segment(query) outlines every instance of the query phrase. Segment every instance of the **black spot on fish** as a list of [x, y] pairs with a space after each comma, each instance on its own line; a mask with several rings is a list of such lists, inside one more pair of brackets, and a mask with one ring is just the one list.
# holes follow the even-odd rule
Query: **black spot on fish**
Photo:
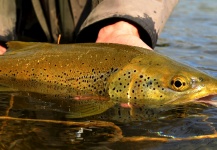
[[136, 72], [136, 70], [133, 71]]
[[119, 69], [117, 68], [113, 71], [115, 72]]
[[143, 78], [143, 75], [140, 75], [140, 78]]

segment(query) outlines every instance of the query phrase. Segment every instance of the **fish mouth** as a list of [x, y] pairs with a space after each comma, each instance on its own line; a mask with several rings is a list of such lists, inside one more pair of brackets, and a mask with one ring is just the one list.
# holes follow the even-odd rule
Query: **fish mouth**
[[209, 95], [207, 96], [202, 97], [198, 99], [193, 100], [196, 102], [199, 102], [207, 104], [212, 105], [217, 107], [217, 95]]

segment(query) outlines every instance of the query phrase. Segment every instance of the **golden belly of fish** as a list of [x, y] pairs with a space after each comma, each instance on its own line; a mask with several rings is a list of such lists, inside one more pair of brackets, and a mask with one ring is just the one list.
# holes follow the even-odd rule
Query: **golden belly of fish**
[[9, 49], [5, 55], [0, 56], [0, 85], [24, 92], [30, 92], [43, 94], [54, 97], [59, 98], [81, 100], [95, 99], [96, 100], [107, 100], [120, 101], [126, 103], [138, 103], [150, 105], [175, 104], [179, 104], [202, 98], [211, 95], [217, 94], [217, 80], [198, 70], [185, 65], [152, 51], [137, 47], [115, 44], [91, 43], [93, 44], [56, 44], [24, 42], [18, 42], [14, 41], [8, 43]]

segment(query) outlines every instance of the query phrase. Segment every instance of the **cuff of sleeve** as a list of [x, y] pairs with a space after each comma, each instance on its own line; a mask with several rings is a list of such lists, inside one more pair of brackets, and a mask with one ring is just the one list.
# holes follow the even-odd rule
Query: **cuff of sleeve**
[[[82, 25], [79, 32], [77, 36], [77, 42], [95, 42], [99, 31], [103, 27], [112, 24], [118, 21], [126, 21], [132, 24], [137, 27], [141, 38], [147, 45], [153, 48], [155, 47], [158, 37], [158, 35], [162, 28], [168, 15], [166, 15], [164, 7], [166, 1], [155, 1], [149, 0], [151, 1], [138, 0], [135, 2], [132, 0], [104, 0], [98, 4], [92, 11], [85, 21]], [[175, 4], [171, 4], [171, 8], [172, 6]], [[161, 17], [165, 15], [167, 17]]]

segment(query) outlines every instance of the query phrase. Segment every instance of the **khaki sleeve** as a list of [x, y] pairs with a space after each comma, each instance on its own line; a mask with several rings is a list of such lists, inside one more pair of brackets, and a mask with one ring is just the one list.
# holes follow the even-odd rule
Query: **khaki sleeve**
[[158, 37], [162, 30], [167, 20], [176, 4], [177, 4], [178, 0], [121, 0], [104, 0], [95, 7], [87, 18], [82, 25], [79, 33], [77, 39], [78, 42], [95, 42], [99, 31], [101, 28], [109, 24], [111, 24], [121, 20], [127, 21], [137, 27], [139, 31], [140, 37], [143, 41], [151, 47], [154, 48], [156, 44]]

